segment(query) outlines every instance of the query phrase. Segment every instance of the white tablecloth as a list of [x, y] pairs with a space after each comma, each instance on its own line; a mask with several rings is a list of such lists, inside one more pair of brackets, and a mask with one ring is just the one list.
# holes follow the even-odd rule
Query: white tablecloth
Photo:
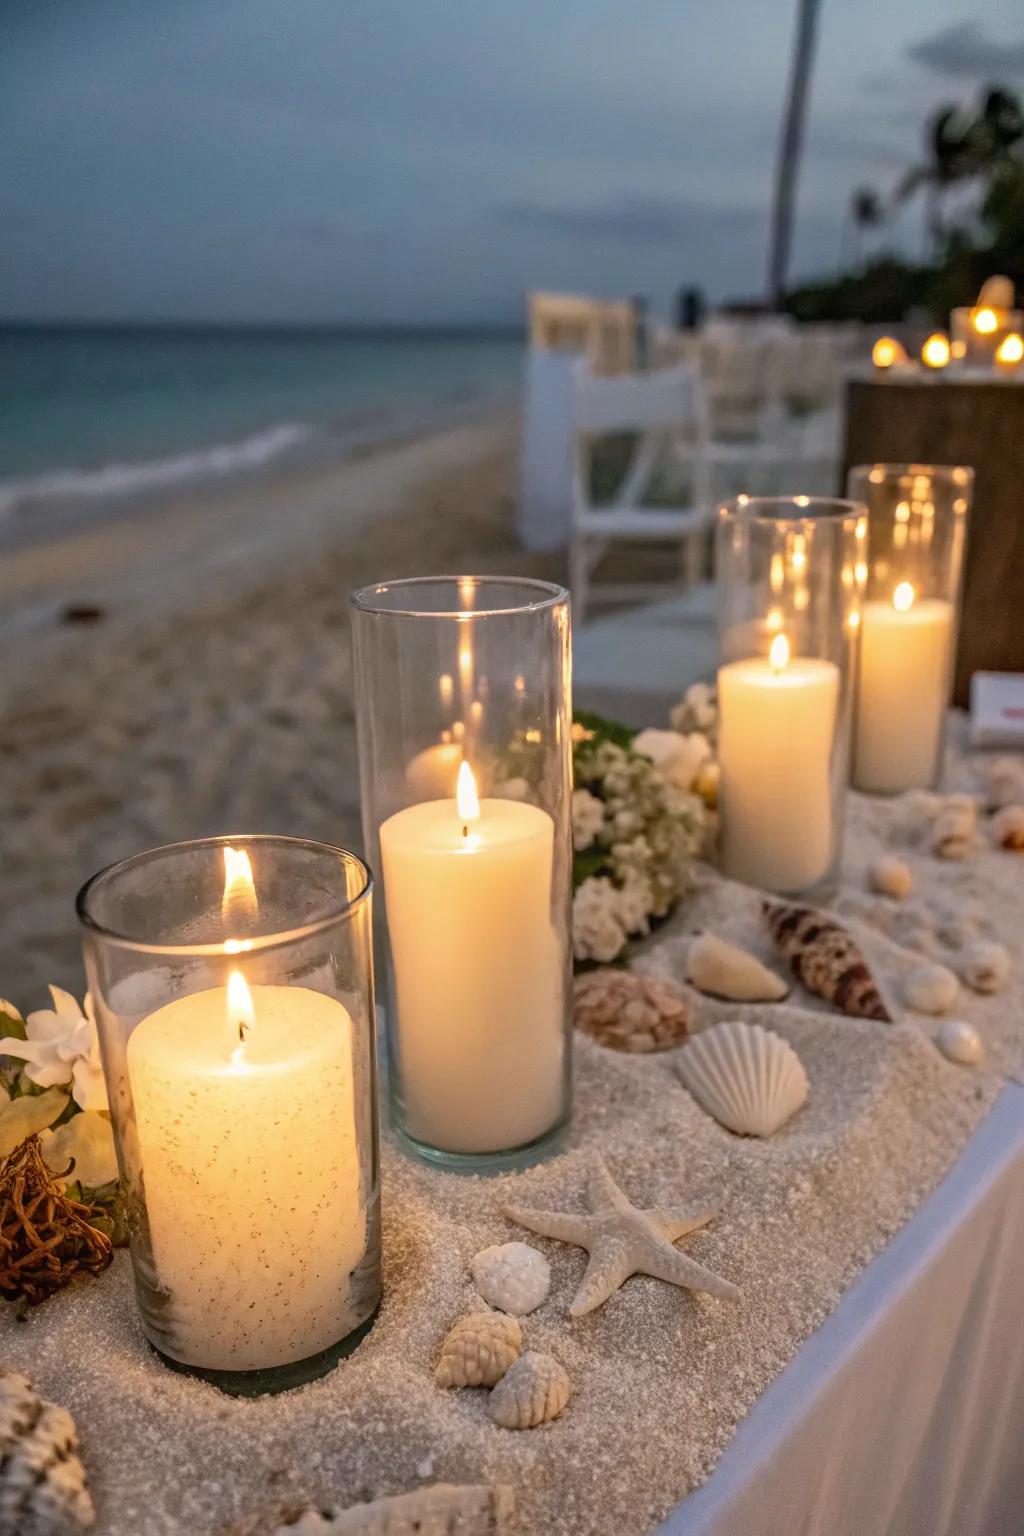
[[1024, 1531], [1024, 1089], [1009, 1086], [943, 1183], [880, 1257], [865, 1270], [824, 1325], [810, 1338], [749, 1414], [710, 1479], [684, 1501], [659, 1529], [661, 1536], [1021, 1536]]

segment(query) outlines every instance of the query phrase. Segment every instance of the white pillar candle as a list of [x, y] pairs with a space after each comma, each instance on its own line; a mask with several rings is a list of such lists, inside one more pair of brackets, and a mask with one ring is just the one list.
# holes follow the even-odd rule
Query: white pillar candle
[[560, 947], [551, 911], [554, 822], [545, 811], [527, 804], [488, 797], [478, 806], [462, 800], [466, 780], [460, 776], [460, 805], [450, 799], [414, 805], [391, 816], [380, 827], [381, 858], [398, 1016], [397, 1036], [406, 1125], [411, 1135], [429, 1146], [461, 1154], [513, 1149], [540, 1137], [557, 1123], [563, 1100], [565, 998]]
[[812, 886], [826, 874], [833, 860], [839, 829], [833, 825], [832, 759], [840, 688], [839, 668], [830, 661], [800, 657], [790, 659], [784, 635], [774, 640], [770, 658], [752, 658], [723, 665], [718, 674], [720, 721], [719, 754], [723, 868], [731, 877], [768, 890], [791, 894]]
[[891, 601], [869, 601], [861, 613], [858, 693], [853, 781], [857, 788], [875, 793], [895, 793], [932, 784], [937, 773], [949, 690], [954, 622], [953, 603], [938, 599], [915, 601], [911, 584], [899, 583]]
[[127, 1040], [127, 1064], [141, 1157], [147, 1213], [158, 1283], [169, 1292], [164, 1352], [188, 1364], [224, 1371], [267, 1368], [306, 1359], [342, 1339], [356, 1323], [349, 1302], [349, 1279], [365, 1253], [365, 1218], [361, 1203], [355, 1117], [351, 1018], [337, 1000], [302, 987], [254, 986], [251, 994], [234, 974], [229, 988], [214, 988], [177, 999], [143, 1019]]

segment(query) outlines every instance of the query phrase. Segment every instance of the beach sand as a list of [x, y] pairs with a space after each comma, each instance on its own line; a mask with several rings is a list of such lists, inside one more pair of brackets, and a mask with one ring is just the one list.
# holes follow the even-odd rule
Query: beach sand
[[[505, 412], [365, 453], [340, 466], [286, 466], [246, 483], [221, 484], [153, 509], [125, 503], [106, 519], [5, 551], [0, 566], [0, 763], [2, 767], [0, 992], [26, 1010], [44, 1005], [51, 980], [80, 993], [83, 983], [73, 899], [80, 884], [101, 866], [138, 850], [194, 835], [252, 831], [305, 835], [358, 848], [361, 843], [350, 655], [349, 593], [374, 579], [457, 570], [563, 577], [561, 556], [525, 556], [514, 539], [517, 421]], [[68, 626], [58, 617], [65, 604], [101, 606], [100, 622]]]

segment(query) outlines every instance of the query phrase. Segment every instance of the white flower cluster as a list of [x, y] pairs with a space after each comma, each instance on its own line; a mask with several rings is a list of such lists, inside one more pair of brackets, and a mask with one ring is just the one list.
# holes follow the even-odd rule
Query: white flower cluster
[[[648, 932], [651, 919], [666, 916], [687, 886], [689, 865], [703, 843], [705, 816], [703, 804], [690, 790], [702, 763], [711, 756], [706, 741], [702, 749], [674, 733], [644, 732], [629, 749], [603, 737], [577, 744], [572, 815], [578, 884], [573, 907], [574, 949], [577, 960], [612, 961], [623, 951], [630, 937]], [[664, 772], [642, 741], [649, 736], [675, 738], [661, 758], [671, 769]]]
[[713, 743], [717, 735], [718, 717], [717, 697], [715, 689], [709, 684], [695, 683], [688, 687], [683, 697], [670, 713], [670, 724], [674, 731], [685, 734], [700, 732]]

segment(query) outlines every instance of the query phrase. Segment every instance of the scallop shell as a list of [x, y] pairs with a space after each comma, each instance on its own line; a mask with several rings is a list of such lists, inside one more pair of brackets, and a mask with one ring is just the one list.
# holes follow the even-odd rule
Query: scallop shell
[[437, 1484], [400, 1495], [382, 1498], [335, 1512], [309, 1509], [298, 1515], [287, 1509], [269, 1521], [264, 1517], [241, 1522], [230, 1528], [231, 1536], [327, 1536], [331, 1533], [353, 1536], [450, 1536], [505, 1536], [514, 1508], [513, 1490], [503, 1486]]
[[522, 1330], [517, 1318], [494, 1312], [475, 1312], [458, 1320], [446, 1336], [435, 1373], [435, 1381], [441, 1388], [494, 1386], [519, 1356], [522, 1345]]
[[499, 1245], [493, 1245], [477, 1253], [471, 1262], [471, 1271], [476, 1288], [485, 1301], [504, 1312], [516, 1315], [524, 1315], [534, 1310], [546, 1299], [551, 1283], [550, 1266], [544, 1255], [526, 1243], [514, 1241]]
[[490, 1394], [487, 1411], [494, 1422], [507, 1429], [528, 1429], [557, 1418], [568, 1403], [571, 1391], [570, 1379], [564, 1367], [552, 1356], [529, 1350], [515, 1363]]
[[891, 1016], [865, 958], [853, 937], [833, 918], [811, 908], [765, 901], [763, 908], [777, 948], [786, 959], [797, 978], [807, 990], [829, 1001], [846, 1014], [891, 1022]]
[[959, 989], [956, 975], [946, 967], [938, 964], [927, 964], [916, 968], [908, 975], [904, 983], [904, 998], [907, 1005], [916, 1012], [932, 1015], [940, 1015], [950, 1012], [956, 1001]]
[[980, 1037], [972, 1025], [965, 1021], [947, 1020], [942, 1025], [935, 1038], [935, 1042], [941, 1053], [951, 1061], [965, 1065], [975, 1064], [981, 1059], [982, 1046]]
[[1009, 851], [1024, 852], [1024, 804], [1009, 804], [1000, 809], [993, 819], [992, 824], [993, 835], [1000, 846]]
[[890, 896], [898, 900], [906, 900], [910, 894], [913, 886], [913, 877], [910, 869], [904, 861], [892, 855], [883, 855], [876, 860], [869, 870], [869, 880], [872, 889], [881, 894]]
[[1001, 943], [980, 940], [969, 945], [960, 956], [959, 967], [962, 980], [974, 991], [983, 994], [993, 994], [1003, 990], [1009, 978], [1011, 962], [1008, 950]]
[[39, 1398], [24, 1375], [0, 1371], [0, 1531], [18, 1536], [71, 1536], [94, 1525], [95, 1513], [78, 1451], [78, 1439], [74, 1420], [65, 1409]]
[[712, 933], [706, 932], [696, 936], [691, 944], [688, 957], [688, 980], [702, 992], [731, 1001], [779, 1001], [787, 995], [789, 987], [783, 980], [752, 955]]
[[734, 1021], [719, 1023], [701, 1033], [684, 1047], [677, 1058], [677, 1070], [684, 1084], [701, 1106], [728, 1129], [742, 1135], [770, 1137], [804, 1104], [808, 1094], [808, 1078], [799, 1057], [786, 1040], [760, 1026]]

